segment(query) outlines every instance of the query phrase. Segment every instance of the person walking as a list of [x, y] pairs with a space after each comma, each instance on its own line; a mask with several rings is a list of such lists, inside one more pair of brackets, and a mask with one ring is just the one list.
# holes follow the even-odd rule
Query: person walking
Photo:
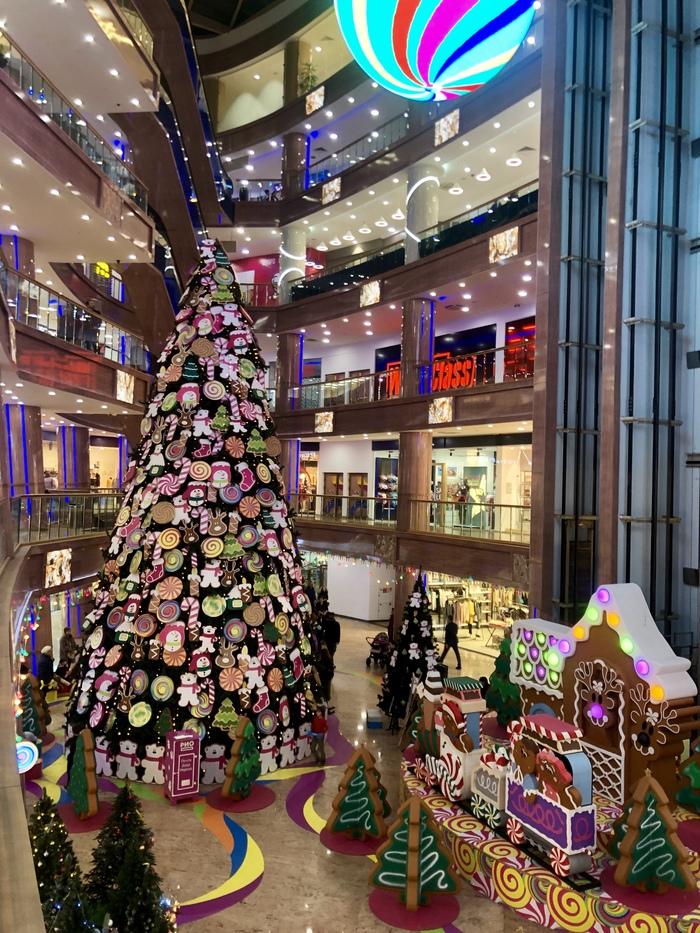
[[328, 725], [326, 717], [326, 705], [324, 701], [319, 706], [315, 715], [312, 721], [310, 749], [317, 763], [321, 764], [325, 764], [325, 737], [328, 731]]
[[457, 623], [452, 619], [447, 622], [445, 629], [445, 647], [439, 662], [442, 664], [447, 653], [451, 648], [454, 652], [457, 660], [457, 670], [461, 670], [461, 659], [458, 642], [458, 633], [459, 629]]
[[41, 690], [45, 694], [54, 678], [54, 659], [52, 646], [46, 645], [41, 649], [41, 653], [37, 659], [36, 672], [37, 679]]
[[331, 654], [326, 644], [322, 640], [319, 660], [316, 665], [317, 670], [322, 692], [325, 702], [329, 704], [331, 699], [331, 683], [335, 672], [335, 668]]
[[323, 631], [323, 637], [331, 656], [334, 657], [341, 637], [341, 629], [338, 621], [333, 612], [328, 612], [324, 614], [322, 621]]

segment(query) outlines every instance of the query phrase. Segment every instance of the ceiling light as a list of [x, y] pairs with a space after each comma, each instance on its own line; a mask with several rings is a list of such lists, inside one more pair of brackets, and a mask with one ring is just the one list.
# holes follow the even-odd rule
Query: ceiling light
[[497, 121], [493, 123], [494, 128], [499, 129], [501, 126], [500, 122]]
[[368, 234], [372, 233], [372, 231], [370, 227], [365, 224], [359, 228], [359, 233], [362, 234]]
[[535, 106], [535, 101], [532, 101], [532, 100], [528, 102], [528, 107], [530, 108], [534, 108]]
[[350, 217], [350, 218], [354, 220], [357, 219], [355, 214], [351, 214]]
[[461, 307], [462, 312], [468, 312], [469, 310], [469, 306], [465, 306], [467, 305]]
[[464, 293], [462, 297], [466, 300], [471, 300], [472, 296], [470, 293]]
[[242, 248], [241, 251], [242, 254], [248, 255], [250, 251], [246, 248]]
[[81, 409], [78, 409], [77, 408], [76, 413], [81, 414], [83, 413]]
[[441, 162], [441, 157], [439, 156], [435, 156], [434, 159], [434, 161], [439, 162]]
[[130, 103], [134, 106], [140, 106], [140, 103], [138, 99], [136, 98], [132, 98], [130, 101]]
[[[331, 246], [337, 247], [342, 245], [342, 241], [336, 236], [334, 238], [329, 241]], [[315, 265], [315, 263], [311, 262], [310, 265]]]
[[110, 69], [109, 70], [109, 74], [115, 77], [119, 77], [119, 73], [116, 68], [112, 68]]
[[254, 74], [253, 76], [255, 80], [260, 80], [261, 76], [258, 74]]
[[374, 190], [369, 190], [369, 195], [372, 196], [376, 193], [375, 192]]
[[491, 176], [488, 172], [485, 167], [475, 176], [476, 180], [483, 182], [491, 180]]
[[349, 319], [348, 318], [344, 318], [342, 319], [344, 323], [348, 323], [349, 321]]
[[524, 263], [525, 266], [531, 266], [532, 263], [531, 260], [525, 260]]
[[399, 178], [394, 178], [392, 179], [393, 183], [399, 183]]
[[326, 251], [328, 250], [328, 246], [323, 241], [317, 246], [317, 250], [322, 251]]
[[114, 236], [110, 236], [106, 239], [110, 242], [114, 242], [115, 241], [115, 237]]
[[465, 147], [469, 146], [469, 141], [467, 140], [463, 140], [462, 143], [463, 146]]
[[278, 145], [277, 141], [275, 140], [271, 140], [270, 143], [271, 147], [276, 148]]
[[405, 215], [399, 206], [396, 212], [391, 215], [393, 220], [401, 221], [405, 219]]
[[436, 292], [434, 291], [432, 291], [429, 293], [431, 297], [436, 297]]
[[324, 335], [329, 336], [331, 335], [331, 332], [329, 330], [325, 330], [323, 331]]
[[355, 102], [355, 98], [351, 96], [347, 98], [348, 102], [352, 104]]
[[329, 210], [325, 210], [323, 215], [330, 216], [330, 212]]
[[20, 166], [24, 165], [22, 159], [18, 157], [14, 157], [12, 160], [13, 164]]
[[370, 113], [372, 117], [376, 117], [379, 115], [379, 111], [376, 109], [372, 109], [370, 112]]
[[320, 52], [322, 51], [322, 47], [318, 46], [316, 46], [315, 49], [316, 52]]
[[375, 226], [382, 228], [388, 226], [388, 222], [382, 217], [380, 217], [380, 219], [375, 222]]
[[353, 233], [347, 230], [346, 234], [343, 235], [342, 239], [346, 241], [352, 241], [356, 238], [355, 237]]
[[305, 124], [305, 129], [307, 130], [311, 130], [312, 128], [311, 124], [307, 124], [309, 123]]
[[491, 154], [495, 154], [497, 150], [496, 149], [495, 147], [491, 147], [490, 146], [489, 151]]
[[532, 276], [530, 275], [523, 275], [522, 278], [523, 281], [528, 282], [532, 280]]
[[104, 116], [101, 114], [97, 114], [96, 117], [97, 120], [101, 122], [104, 122]]
[[43, 272], [43, 268], [38, 268], [38, 266], [35, 270], [36, 274], [42, 274]]
[[102, 409], [106, 409], [109, 407], [105, 404], [104, 404], [102, 405], [101, 406]]
[[463, 194], [463, 189], [458, 183], [454, 183], [448, 190], [451, 195], [459, 195]]
[[132, 254], [128, 256], [129, 260], [135, 261], [137, 258], [137, 256], [133, 254]]
[[53, 285], [53, 281], [47, 278], [46, 283], [49, 286]]
[[330, 342], [330, 340], [329, 339], [324, 337], [322, 340], [323, 343], [325, 344], [329, 344]]
[[93, 43], [95, 40], [94, 41], [94, 36], [91, 34], [87, 34], [84, 36], [84, 40], [89, 43]]
[[326, 112], [325, 110], [325, 115], [327, 118], [331, 118], [333, 117], [333, 113], [331, 110], [327, 110]]
[[331, 140], [337, 140], [338, 138], [338, 134], [336, 133], [332, 133], [328, 135]]
[[373, 335], [373, 331], [369, 330], [368, 330], [365, 332], [367, 336], [371, 336]]
[[323, 232], [328, 232], [329, 228], [327, 227], [323, 227]]
[[529, 36], [526, 41], [528, 45], [534, 45], [536, 40], [534, 36]]
[[16, 387], [19, 388], [21, 388], [25, 386], [23, 385], [25, 384], [17, 382], [19, 383], [16, 383]]
[[254, 166], [250, 164], [248, 164], [245, 166], [245, 170], [248, 172], [253, 172], [254, 170]]
[[49, 390], [48, 393], [49, 396], [55, 396], [56, 394], [56, 392], [52, 390]]
[[252, 239], [250, 236], [246, 236], [245, 239], [246, 242], [251, 242], [251, 238]]
[[11, 212], [11, 208], [10, 205], [6, 204], [2, 205], [2, 210], [7, 212]]
[[518, 155], [514, 153], [513, 155], [506, 160], [506, 165], [512, 167], [516, 167], [522, 165], [522, 159]]
[[373, 317], [372, 316], [372, 312], [370, 311], [365, 311], [365, 316], [369, 318]]
[[19, 230], [18, 226], [14, 224], [10, 225], [10, 230], [14, 232], [18, 232]]
[[497, 277], [497, 272], [493, 271], [491, 271], [490, 274], [491, 277]]
[[79, 398], [75, 400], [78, 404], [83, 403], [84, 400], [81, 398]]
[[391, 304], [389, 305], [390, 309], [394, 310], [396, 307], [396, 305], [395, 304]]
[[89, 215], [85, 214], [83, 214], [82, 216], [81, 214], [81, 219], [85, 221], [89, 221], [90, 219]]
[[54, 196], [60, 196], [60, 192], [57, 189], [53, 188], [51, 188], [49, 193]]
[[518, 294], [519, 297], [527, 297], [528, 293], [526, 290], [519, 290], [517, 294]]
[[366, 319], [362, 321], [362, 322], [364, 326], [371, 327], [372, 325], [372, 323], [370, 319]]
[[301, 328], [300, 330], [300, 334], [301, 332], [302, 334], [306, 332], [305, 328]]

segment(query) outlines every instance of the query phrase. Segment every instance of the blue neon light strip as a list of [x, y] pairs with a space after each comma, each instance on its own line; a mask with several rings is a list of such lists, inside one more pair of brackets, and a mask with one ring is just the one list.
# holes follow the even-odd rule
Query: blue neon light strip
[[13, 497], [15, 493], [14, 486], [14, 476], [13, 453], [12, 434], [11, 430], [9, 405], [5, 405], [6, 426], [8, 450], [9, 472], [11, 494]]
[[[25, 410], [24, 405], [20, 404], [20, 409], [22, 433], [23, 456], [25, 493], [29, 496], [29, 478], [28, 457], [26, 431]], [[27, 502], [28, 512], [30, 503]]]
[[76, 427], [71, 428], [72, 433], [73, 459], [73, 475], [74, 485], [77, 489], [78, 484], [77, 467], [77, 448]]
[[67, 463], [66, 440], [66, 428], [64, 426], [60, 428], [61, 432], [63, 471], [63, 479], [65, 486], [68, 486], [68, 472]]

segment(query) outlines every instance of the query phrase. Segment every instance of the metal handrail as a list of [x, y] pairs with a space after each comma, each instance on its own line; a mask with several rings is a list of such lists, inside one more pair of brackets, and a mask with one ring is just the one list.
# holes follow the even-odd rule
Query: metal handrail
[[111, 490], [105, 493], [71, 493], [64, 490], [51, 493], [13, 497], [10, 501], [14, 543], [15, 547], [25, 544], [101, 533], [108, 534], [112, 529], [121, 505], [122, 493]]
[[136, 8], [132, 0], [116, 0], [116, 3], [119, 7], [132, 32], [139, 42], [150, 58], [153, 58], [154, 42], [154, 38], [152, 33]]
[[412, 531], [464, 537], [472, 537], [487, 540], [526, 543], [530, 540], [530, 519], [531, 509], [529, 505], [413, 499], [410, 503], [410, 527]]
[[[532, 378], [534, 374], [534, 352], [536, 337], [462, 356], [450, 357], [438, 353], [431, 363], [417, 366], [419, 393], [426, 395], [502, 382], [518, 381]], [[288, 396], [292, 410], [302, 410], [331, 408], [343, 405], [367, 403], [401, 397], [401, 372], [398, 366], [388, 370], [349, 377], [341, 380], [306, 383], [289, 388]]]
[[112, 146], [98, 134], [28, 58], [17, 47], [4, 32], [0, 31], [0, 67], [15, 84], [19, 86], [42, 112], [42, 119], [52, 122], [79, 147], [96, 166], [146, 213], [148, 206], [147, 189], [128, 167], [116, 156]]
[[9, 268], [0, 262], [0, 287], [4, 293], [11, 313], [18, 322], [78, 347], [100, 355], [118, 364], [146, 372], [150, 371], [150, 356], [142, 338], [116, 325], [73, 300]]
[[279, 302], [279, 290], [276, 285], [269, 283], [239, 283], [243, 304], [247, 307], [270, 307], [277, 306]]
[[396, 523], [396, 498], [372, 497], [360, 494], [351, 496], [338, 495], [312, 494], [302, 491], [296, 491], [289, 494], [290, 505], [295, 511], [297, 518], [321, 521], [368, 525], [380, 525], [384, 527], [394, 527]]

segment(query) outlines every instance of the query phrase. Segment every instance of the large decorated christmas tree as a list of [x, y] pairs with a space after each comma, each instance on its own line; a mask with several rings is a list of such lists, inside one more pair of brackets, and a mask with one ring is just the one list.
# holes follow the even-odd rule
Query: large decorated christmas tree
[[293, 753], [301, 724], [310, 720], [314, 701], [308, 603], [278, 459], [281, 449], [267, 403], [265, 384], [266, 369], [228, 259], [217, 241], [204, 241], [200, 265], [183, 294], [175, 327], [159, 359], [155, 381], [142, 425], [142, 438], [126, 474], [125, 495], [107, 550], [93, 609], [87, 616], [77, 685], [67, 716], [74, 733], [89, 725], [99, 748], [103, 736], [121, 777], [142, 777], [142, 762], [162, 753], [162, 733], [168, 728], [196, 730], [202, 739], [204, 758], [231, 750], [230, 712], [250, 717], [263, 755], [276, 767], [278, 752]]
[[383, 683], [378, 705], [391, 719], [394, 725], [406, 715], [407, 704], [413, 687], [424, 680], [428, 672], [436, 666], [437, 655], [432, 626], [432, 618], [425, 589], [420, 578], [416, 578], [414, 590], [405, 607], [394, 650], [391, 655]]

